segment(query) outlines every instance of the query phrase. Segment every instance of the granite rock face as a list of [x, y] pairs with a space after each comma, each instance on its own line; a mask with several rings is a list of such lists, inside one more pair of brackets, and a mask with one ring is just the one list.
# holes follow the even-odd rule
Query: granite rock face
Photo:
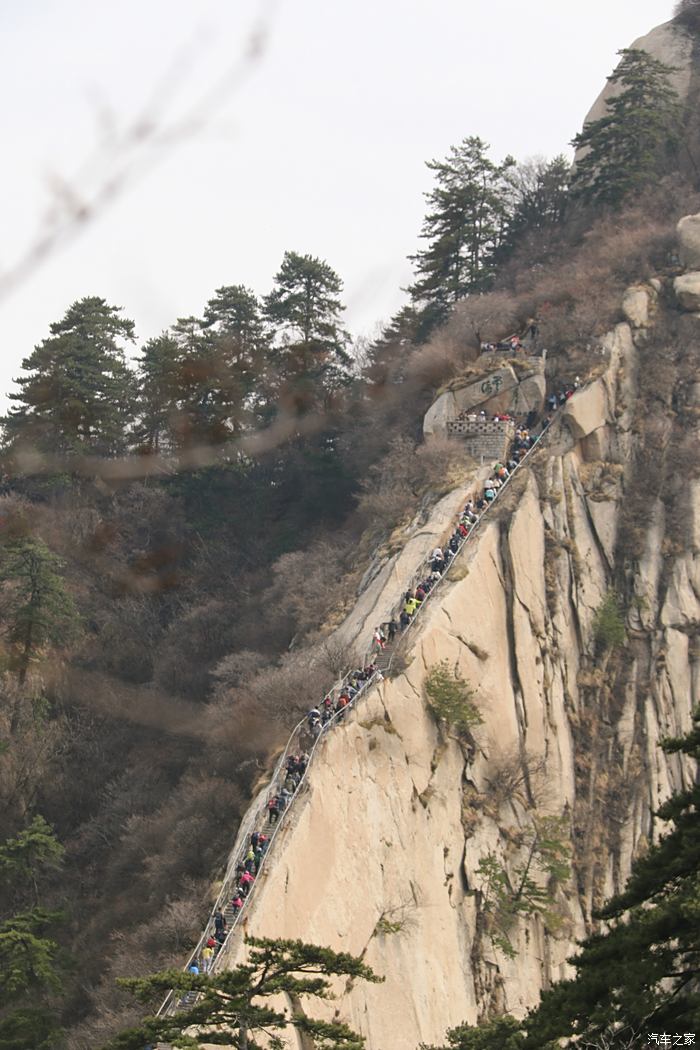
[[[700, 625], [700, 482], [688, 486], [683, 541], [670, 557], [668, 513], [660, 500], [647, 508], [643, 548], [629, 583], [634, 596], [625, 613], [630, 646], [624, 673], [613, 659], [595, 651], [595, 615], [612, 582], [634, 457], [633, 411], [640, 368], [630, 326], [621, 323], [604, 340], [607, 368], [556, 414], [546, 444], [530, 459], [461, 559], [453, 578], [425, 608], [399, 674], [385, 681], [324, 741], [254, 897], [243, 929], [257, 936], [298, 937], [359, 955], [387, 979], [382, 985], [338, 986], [336, 1000], [318, 1009], [320, 1017], [337, 1014], [364, 1033], [369, 1050], [412, 1050], [422, 1042], [441, 1043], [447, 1027], [480, 1019], [496, 1008], [522, 1016], [551, 982], [565, 976], [575, 941], [592, 929], [594, 907], [623, 885], [633, 860], [663, 830], [652, 813], [672, 791], [691, 782], [692, 770], [659, 749], [659, 739], [687, 731], [699, 695], [700, 664], [695, 643]], [[510, 960], [490, 937], [486, 886], [478, 865], [491, 855], [513, 876], [522, 840], [536, 815], [560, 816], [572, 837], [572, 878], [552, 892], [557, 929], [535, 915], [521, 920], [509, 933], [517, 956]], [[422, 556], [449, 531], [467, 486], [440, 500], [426, 520], [414, 523], [405, 548], [376, 571], [342, 631], [358, 640], [367, 636], [400, 595]], [[471, 683], [483, 721], [469, 746], [435, 722], [426, 704], [425, 681], [430, 668], [444, 659]], [[241, 930], [228, 948], [228, 963], [246, 955]]]
[[626, 290], [622, 303], [622, 310], [625, 317], [632, 327], [636, 329], [645, 329], [650, 325], [653, 306], [657, 297], [655, 291], [651, 286], [643, 285], [635, 285]]
[[679, 304], [683, 310], [694, 312], [700, 311], [700, 271], [696, 271], [683, 274], [674, 280], [674, 291]]
[[696, 271], [700, 270], [700, 213], [683, 217], [678, 224], [677, 229], [681, 262], [686, 269]]

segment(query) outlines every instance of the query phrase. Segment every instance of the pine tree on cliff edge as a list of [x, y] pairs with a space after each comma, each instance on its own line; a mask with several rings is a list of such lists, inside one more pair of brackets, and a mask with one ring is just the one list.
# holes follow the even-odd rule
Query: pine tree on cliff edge
[[473, 135], [452, 149], [445, 161], [427, 161], [427, 167], [435, 176], [435, 186], [426, 196], [429, 207], [420, 236], [428, 245], [409, 259], [415, 264], [416, 280], [408, 289], [412, 301], [421, 311], [422, 323], [417, 334], [418, 341], [425, 339], [433, 329], [446, 321], [453, 305], [468, 294], [488, 290], [495, 273], [495, 255], [504, 238], [509, 214], [509, 190], [506, 176], [516, 162], [508, 156], [500, 165], [488, 158], [489, 145]]
[[606, 101], [607, 113], [585, 126], [571, 143], [576, 149], [586, 151], [576, 164], [572, 186], [572, 193], [587, 202], [617, 207], [631, 194], [644, 188], [665, 172], [676, 156], [679, 147], [681, 108], [678, 94], [669, 81], [675, 70], [653, 58], [643, 50], [625, 49], [619, 52], [623, 59], [607, 81], [621, 90]]

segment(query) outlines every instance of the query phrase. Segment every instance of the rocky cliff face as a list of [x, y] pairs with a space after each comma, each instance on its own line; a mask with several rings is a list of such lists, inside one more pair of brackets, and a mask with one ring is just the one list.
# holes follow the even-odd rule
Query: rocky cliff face
[[[550, 982], [564, 976], [574, 940], [591, 928], [593, 907], [623, 885], [633, 859], [660, 831], [652, 811], [691, 774], [657, 747], [661, 737], [686, 732], [698, 695], [698, 628], [700, 621], [700, 483], [688, 481], [683, 490], [683, 524], [669, 525], [669, 505], [639, 469], [642, 353], [648, 354], [657, 289], [641, 286], [625, 298], [630, 322], [618, 325], [605, 341], [605, 368], [562, 410], [544, 446], [521, 472], [438, 599], [426, 608], [401, 672], [383, 683], [325, 742], [251, 906], [245, 929], [256, 935], [298, 937], [362, 955], [387, 980], [383, 985], [339, 988], [337, 1001], [329, 1006], [365, 1034], [369, 1050], [399, 1050], [442, 1039], [446, 1027], [505, 1009], [521, 1016]], [[490, 854], [511, 877], [523, 853], [523, 832], [543, 813], [562, 817], [572, 849], [572, 878], [560, 884], [538, 877], [550, 894], [551, 916], [528, 915], [511, 929], [514, 960], [496, 945], [480, 861]], [[428, 668], [445, 659], [473, 685], [483, 721], [469, 747], [436, 722], [426, 707], [424, 686]], [[406, 550], [377, 574], [349, 633], [371, 629], [400, 594], [408, 567]], [[613, 585], [623, 598], [629, 645], [617, 652], [594, 641], [595, 612]], [[413, 530], [411, 569], [449, 524], [464, 496], [462, 490], [441, 501], [430, 521]], [[645, 507], [630, 550], [629, 502]], [[244, 950], [239, 936], [231, 946], [230, 962]]]

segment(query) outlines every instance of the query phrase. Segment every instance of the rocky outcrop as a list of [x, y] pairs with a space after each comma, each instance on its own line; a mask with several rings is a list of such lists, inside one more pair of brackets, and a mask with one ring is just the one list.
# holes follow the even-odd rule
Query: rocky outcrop
[[608, 393], [605, 382], [601, 379], [590, 384], [574, 399], [568, 401], [560, 417], [563, 425], [567, 427], [576, 441], [580, 441], [600, 429], [605, 427], [609, 420], [611, 409], [608, 399]]
[[700, 311], [700, 271], [683, 274], [674, 280], [674, 291], [680, 305], [684, 310], [692, 312], [696, 311]]
[[648, 285], [636, 285], [627, 289], [622, 299], [622, 310], [625, 317], [632, 327], [636, 329], [646, 329], [651, 322], [653, 308], [657, 298], [656, 290]]
[[446, 424], [457, 417], [460, 412], [484, 405], [495, 396], [503, 397], [517, 386], [518, 379], [512, 367], [506, 366], [480, 376], [474, 381], [463, 384], [456, 384], [439, 395], [424, 417], [423, 430], [424, 436], [440, 435], [445, 436], [447, 432]]
[[700, 213], [683, 217], [679, 222], [677, 228], [680, 249], [679, 253], [682, 265], [687, 269], [696, 271], [700, 270]]
[[[629, 324], [619, 324], [603, 343], [606, 368], [559, 412], [545, 446], [520, 473], [435, 599], [426, 606], [410, 646], [390, 677], [325, 740], [250, 906], [243, 928], [254, 935], [297, 937], [356, 953], [387, 978], [383, 985], [340, 986], [325, 1015], [338, 1014], [366, 1035], [368, 1050], [413, 1050], [421, 1042], [441, 1042], [446, 1027], [506, 1009], [521, 1016], [550, 982], [564, 976], [575, 939], [591, 929], [594, 906], [623, 885], [633, 859], [660, 830], [653, 812], [661, 801], [693, 775], [678, 759], [659, 750], [659, 739], [687, 731], [700, 688], [700, 483], [687, 484], [683, 534], [663, 500], [647, 498], [641, 523], [625, 515], [634, 493], [641, 360]], [[513, 878], [523, 834], [541, 816], [561, 817], [572, 849], [572, 877], [550, 891], [553, 917], [530, 914], [510, 931], [515, 960], [497, 944], [481, 862], [488, 856]], [[345, 627], [348, 637], [366, 636], [394, 603], [423, 555], [448, 530], [464, 489], [443, 499], [426, 521], [411, 529], [411, 555], [395, 557], [366, 581], [367, 593]], [[470, 742], [457, 739], [426, 709], [425, 684], [429, 669], [443, 659], [472, 684], [483, 721]], [[595, 643], [596, 610], [612, 584], [624, 591], [629, 644], [624, 658]], [[644, 540], [635, 558], [625, 558], [631, 520]], [[236, 962], [246, 953], [240, 930], [229, 942], [227, 961]]]
[[[486, 370], [475, 380], [455, 382], [446, 390], [439, 394], [424, 417], [423, 428], [424, 436], [447, 436], [447, 423], [457, 418], [460, 413], [474, 409], [484, 409], [488, 415], [498, 412], [507, 412], [524, 415], [531, 410], [540, 411], [544, 402], [546, 383], [543, 371], [544, 359], [531, 359], [529, 363], [525, 361], [518, 371], [510, 364], [494, 369]], [[534, 360], [536, 367], [527, 367]]]

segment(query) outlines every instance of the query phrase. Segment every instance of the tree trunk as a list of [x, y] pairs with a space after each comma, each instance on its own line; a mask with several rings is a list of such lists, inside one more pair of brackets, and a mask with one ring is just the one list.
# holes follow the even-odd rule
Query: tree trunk
[[26, 634], [19, 666], [18, 679], [20, 686], [23, 686], [26, 679], [28, 668], [30, 662], [33, 645], [33, 621], [30, 620], [27, 626]]
[[[298, 995], [293, 994], [289, 994], [289, 998], [292, 1006], [292, 1014], [296, 1017], [306, 1017], [305, 1013]], [[310, 1034], [297, 1030], [297, 1035], [301, 1043], [302, 1050], [315, 1050], [315, 1044], [314, 1040]]]

